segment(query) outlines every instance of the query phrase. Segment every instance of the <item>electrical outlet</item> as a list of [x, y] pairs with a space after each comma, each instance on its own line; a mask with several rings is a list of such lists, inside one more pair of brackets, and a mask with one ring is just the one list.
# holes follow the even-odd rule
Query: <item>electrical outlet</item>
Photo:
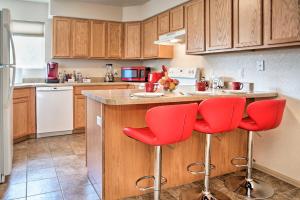
[[256, 62], [256, 67], [257, 71], [265, 71], [265, 64], [264, 60], [260, 60]]
[[96, 118], [96, 122], [99, 127], [102, 127], [102, 117], [98, 116]]

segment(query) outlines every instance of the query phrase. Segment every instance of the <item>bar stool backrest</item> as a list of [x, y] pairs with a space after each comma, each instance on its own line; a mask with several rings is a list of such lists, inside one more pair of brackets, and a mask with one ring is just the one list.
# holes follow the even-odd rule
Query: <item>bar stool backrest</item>
[[159, 106], [148, 110], [146, 116], [146, 121], [147, 125], [156, 137], [156, 143], [162, 144], [171, 144], [179, 142], [188, 139], [191, 135], [195, 124], [198, 104], [196, 103], [189, 104], [172, 105], [164, 106]]
[[254, 102], [250, 104], [247, 108], [247, 113], [252, 120], [256, 122], [256, 126], [257, 125], [259, 130], [266, 130], [273, 129], [279, 126], [282, 120], [283, 115], [286, 103], [285, 99], [277, 99], [272, 100], [263, 100]]
[[235, 130], [233, 129], [237, 128], [242, 118], [245, 107], [246, 99], [244, 98], [211, 98], [213, 99], [208, 99], [201, 102], [198, 109], [199, 113], [203, 118], [203, 119], [207, 124], [209, 127], [210, 133], [220, 133]]

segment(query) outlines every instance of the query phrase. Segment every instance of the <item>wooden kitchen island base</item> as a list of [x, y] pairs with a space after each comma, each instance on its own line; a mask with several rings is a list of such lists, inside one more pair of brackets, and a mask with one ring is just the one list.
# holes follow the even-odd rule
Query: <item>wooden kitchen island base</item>
[[[277, 93], [271, 92], [260, 92], [241, 94], [227, 94], [222, 92], [209, 95], [183, 95], [179, 93], [166, 94], [158, 98], [143, 98], [133, 97], [132, 93], [137, 92], [136, 90], [109, 90], [105, 91], [82, 91], [87, 98], [87, 119], [86, 124], [87, 136], [87, 164], [89, 176], [91, 180], [98, 192], [102, 200], [115, 200], [143, 194], [135, 188], [135, 181], [142, 176], [153, 175], [154, 153], [154, 147], [142, 143], [126, 136], [122, 131], [124, 127], [145, 127], [145, 117], [147, 110], [155, 106], [196, 102], [200, 102], [205, 99], [219, 97], [245, 97], [250, 102], [260, 98], [273, 98], [277, 96]], [[203, 178], [203, 175], [194, 176], [188, 173], [186, 169], [189, 164], [198, 161], [204, 161], [204, 150], [205, 134], [195, 132], [192, 137], [185, 141], [174, 145], [163, 146], [163, 154], [162, 158], [163, 170], [162, 175], [167, 178], [168, 182], [162, 188], [167, 188], [189, 183]], [[212, 162], [216, 167], [212, 172], [212, 176], [217, 176], [232, 172], [237, 169], [231, 165], [231, 159], [237, 156], [246, 156], [247, 136], [246, 132], [239, 129], [234, 130], [236, 131], [214, 135], [212, 142]]]
[[[153, 175], [154, 151], [154, 147], [142, 143], [126, 136], [122, 133], [122, 129], [127, 126], [136, 127], [141, 127], [145, 126], [145, 115], [147, 110], [156, 105], [107, 105], [88, 99], [87, 104], [87, 163], [89, 175], [103, 200], [113, 200], [143, 194], [135, 188], [135, 182], [139, 177], [147, 175]], [[176, 186], [192, 182], [203, 178], [202, 175], [197, 176], [189, 174], [186, 170], [187, 165], [196, 161], [203, 161], [205, 135], [194, 132], [193, 137], [184, 142], [169, 146], [163, 146], [163, 175], [168, 181], [164, 188]], [[230, 160], [237, 156], [246, 155], [246, 133], [239, 129], [235, 131], [213, 137], [212, 144], [212, 163], [217, 167], [212, 171], [212, 175], [216, 176], [231, 172], [237, 169], [231, 165]], [[98, 117], [98, 122], [102, 119], [102, 128], [96, 122]]]

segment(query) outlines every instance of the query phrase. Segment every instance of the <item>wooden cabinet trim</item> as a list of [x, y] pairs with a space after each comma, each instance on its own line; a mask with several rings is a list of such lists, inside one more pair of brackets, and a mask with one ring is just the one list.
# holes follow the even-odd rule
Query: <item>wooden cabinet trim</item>
[[[234, 10], [233, 8], [234, 16], [234, 47], [238, 47], [237, 48], [241, 47], [258, 46], [263, 44], [263, 33], [262, 29], [263, 25], [263, 0], [251, 0], [248, 2], [241, 0], [234, 0]], [[254, 4], [256, 4], [256, 9], [251, 14], [250, 16], [250, 12], [245, 14], [249, 14], [244, 16], [249, 20], [253, 20], [248, 24], [240, 24], [240, 14], [244, 14], [245, 12], [245, 11], [241, 13], [240, 10], [240, 5], [241, 3], [245, 3], [248, 10], [254, 7]], [[248, 41], [241, 41], [241, 34], [243, 34], [247, 36]], [[247, 25], [249, 26], [252, 25], [251, 30], [249, 30], [242, 26], [246, 26]], [[248, 5], [251, 1], [251, 5], [250, 6]]]
[[141, 40], [142, 32], [141, 23], [139, 22], [127, 22], [129, 23], [125, 23], [125, 27], [124, 42], [124, 55], [125, 59], [139, 59], [141, 58], [142, 44], [142, 38]]
[[[108, 22], [107, 25], [107, 57], [110, 58], [122, 58], [123, 33], [123, 24], [120, 22]], [[112, 48], [112, 45], [116, 45], [115, 48], [116, 49]], [[112, 29], [115, 25], [116, 29]], [[113, 44], [116, 42], [117, 42], [117, 44]], [[114, 37], [115, 35], [115, 39]]]
[[[52, 56], [56, 58], [66, 58], [71, 56], [71, 49], [72, 43], [71, 45], [72, 35], [71, 29], [72, 25], [72, 22], [70, 18], [60, 17], [53, 17], [52, 26], [52, 41], [53, 39], [52, 46]], [[56, 27], [58, 26], [60, 21], [64, 21], [67, 23], [67, 27], [65, 27], [67, 30], [60, 28]], [[63, 31], [61, 32], [66, 34], [65, 35], [59, 34], [58, 31]], [[62, 37], [61, 39], [59, 38]]]
[[[79, 19], [76, 19], [72, 20], [72, 57], [77, 58], [88, 58], [90, 54], [90, 20]], [[81, 23], [82, 26], [83, 24], [87, 27], [77, 27], [77, 23]]]
[[[291, 8], [298, 9], [294, 14], [296, 15], [290, 18], [290, 20], [286, 20], [285, 20], [284, 24], [292, 23], [293, 22], [298, 24], [295, 26], [297, 31], [296, 36], [284, 38], [273, 38], [273, 23], [275, 23], [273, 19], [273, 14], [275, 11], [273, 10], [274, 0], [264, 0], [264, 13], [265, 37], [265, 41], [267, 45], [274, 45], [279, 44], [290, 43], [299, 42], [300, 40], [300, 1], [298, 0], [287, 0], [277, 1], [278, 4], [278, 2], [288, 5], [294, 3], [298, 5]], [[280, 26], [280, 29], [287, 31], [285, 28]], [[291, 10], [287, 13], [291, 14]], [[278, 13], [277, 15], [275, 14], [274, 16], [278, 16]], [[291, 20], [296, 20], [296, 23], [295, 21]], [[286, 15], [285, 18], [286, 19]]]
[[[185, 5], [185, 16], [186, 36], [186, 53], [196, 53], [205, 51], [205, 0], [195, 0]], [[195, 8], [193, 7], [198, 6], [200, 7], [200, 11], [195, 13], [190, 13], [190, 9]], [[190, 15], [198, 14], [202, 16], [201, 18], [191, 16], [192, 19], [189, 19]], [[200, 20], [196, 22], [195, 22], [191, 20], [195, 20], [194, 19]], [[198, 27], [198, 23], [202, 24], [200, 26], [202, 27]], [[191, 26], [190, 28], [190, 23], [194, 23]]]
[[158, 35], [162, 35], [170, 32], [170, 12], [168, 11], [165, 12], [158, 15]]
[[[35, 92], [35, 88], [22, 88], [20, 89], [14, 89], [13, 100], [13, 136], [14, 140], [21, 139], [19, 138], [27, 137], [31, 136], [36, 133], [36, 111]], [[18, 106], [22, 106], [23, 107], [18, 107]]]
[[[106, 32], [107, 28], [107, 22], [98, 20], [91, 20], [91, 28], [90, 35], [91, 33], [91, 38], [90, 43], [91, 41], [90, 48], [90, 58], [105, 58], [106, 56], [106, 40], [107, 36]], [[100, 26], [101, 27], [97, 29], [96, 26]], [[102, 27], [102, 31], [101, 29]], [[97, 32], [98, 31], [100, 32]]]
[[[232, 27], [233, 21], [233, 1], [231, 0], [225, 0], [219, 1], [221, 0], [206, 0], [206, 49], [209, 51], [217, 50], [222, 49], [228, 49], [233, 47], [233, 25]], [[211, 31], [212, 25], [217, 25], [216, 23], [212, 24], [211, 19], [212, 18], [211, 9], [216, 9], [217, 11], [216, 12], [220, 15], [220, 19], [216, 19], [216, 22], [217, 20], [219, 25], [221, 19], [223, 20], [227, 19], [229, 23], [222, 23], [225, 25], [228, 30], [227, 30], [223, 27], [215, 33], [217, 36], [218, 41], [214, 41], [217, 42], [221, 42], [221, 44], [212, 44], [212, 40], [213, 40], [212, 36], [213, 32]], [[226, 16], [222, 15], [222, 11], [218, 8], [213, 8], [211, 4], [212, 4], [213, 1], [215, 1], [221, 5], [218, 6], [223, 6], [224, 9], [225, 7], [225, 13], [226, 11], [226, 3], [228, 7], [227, 14], [230, 15], [226, 17]], [[213, 15], [213, 17], [218, 17], [217, 15]], [[223, 36], [219, 34], [223, 32]]]
[[171, 32], [179, 30], [184, 29], [185, 25], [185, 19], [184, 14], [185, 16], [184, 10], [184, 6], [182, 5], [180, 6], [179, 6], [170, 10], [170, 30]]

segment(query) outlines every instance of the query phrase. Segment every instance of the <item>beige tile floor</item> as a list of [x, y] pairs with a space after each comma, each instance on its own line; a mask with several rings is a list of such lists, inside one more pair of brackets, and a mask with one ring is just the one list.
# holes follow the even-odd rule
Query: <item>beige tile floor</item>
[[[13, 172], [6, 184], [0, 184], [0, 199], [37, 200], [98, 200], [99, 198], [95, 190], [87, 176], [87, 170], [85, 166], [85, 137], [82, 133], [81, 135], [73, 135], [52, 137], [35, 140], [33, 139], [14, 145]], [[269, 199], [278, 200], [300, 200], [300, 189], [288, 184], [273, 177], [256, 170], [254, 174], [272, 185], [275, 189], [275, 195]], [[169, 189], [163, 190], [161, 200], [178, 200], [179, 196], [181, 192], [190, 188], [198, 187], [202, 187], [202, 182], [196, 182], [191, 184]], [[244, 198], [235, 195], [227, 190], [224, 186], [224, 181], [225, 176], [219, 177], [212, 179], [212, 187], [221, 191], [227, 194], [234, 200], [240, 200]], [[152, 193], [137, 197], [126, 198], [126, 200], [148, 200], [153, 199]]]

